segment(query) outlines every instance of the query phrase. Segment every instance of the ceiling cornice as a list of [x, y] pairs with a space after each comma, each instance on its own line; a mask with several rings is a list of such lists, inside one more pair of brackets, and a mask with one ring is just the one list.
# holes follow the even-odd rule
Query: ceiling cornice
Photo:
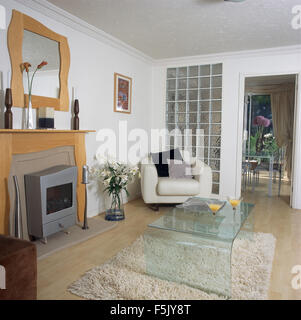
[[301, 59], [301, 45], [295, 45], [293, 46], [289, 46], [269, 48], [261, 49], [240, 51], [230, 52], [226, 52], [213, 54], [192, 56], [188, 56], [173, 58], [154, 60], [154, 66], [165, 66], [185, 64], [190, 65], [195, 63], [199, 63], [200, 61], [221, 62], [230, 59], [237, 58], [235, 59], [251, 58], [268, 56], [277, 55], [300, 54]]
[[13, 0], [21, 4], [45, 15], [73, 29], [83, 33], [95, 39], [107, 44], [124, 52], [149, 64], [153, 64], [154, 60], [149, 56], [127, 44], [120, 40], [97, 28], [91, 25], [79, 18], [67, 12], [52, 4], [45, 0]]

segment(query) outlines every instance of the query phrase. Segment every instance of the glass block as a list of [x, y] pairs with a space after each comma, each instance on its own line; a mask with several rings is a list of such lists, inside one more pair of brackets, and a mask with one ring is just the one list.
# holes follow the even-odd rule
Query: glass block
[[179, 147], [181, 149], [183, 145], [183, 137], [181, 136], [176, 136], [175, 139], [175, 144], [174, 142], [175, 147]]
[[209, 136], [204, 136], [203, 142], [203, 146], [208, 146], [209, 144]]
[[175, 90], [176, 88], [176, 80], [174, 79], [170, 80], [168, 80], [167, 83], [167, 89], [170, 90]]
[[200, 159], [204, 159], [204, 148], [196, 147], [196, 156]]
[[190, 134], [195, 135], [197, 132], [197, 124], [193, 123], [192, 122], [189, 126]]
[[198, 88], [198, 78], [190, 78], [188, 82], [189, 83], [188, 87], [191, 88]]
[[199, 130], [197, 130], [196, 136], [197, 140], [196, 138], [197, 143], [195, 144], [198, 146], [203, 147], [205, 146], [204, 141], [206, 136], [202, 135], [204, 134], [199, 134]]
[[207, 112], [209, 111], [210, 103], [209, 101], [201, 101], [200, 104], [200, 111], [203, 112]]
[[211, 134], [216, 135], [221, 135], [221, 125], [219, 124], [212, 124], [211, 127]]
[[209, 88], [210, 86], [210, 77], [204, 77], [200, 78], [200, 88]]
[[219, 136], [211, 136], [210, 142], [210, 146], [213, 147], [220, 147], [221, 145], [221, 137]]
[[200, 123], [209, 123], [209, 112], [201, 112], [200, 115]]
[[212, 193], [215, 194], [219, 194], [219, 184], [212, 184]]
[[198, 66], [190, 66], [189, 69], [189, 77], [197, 77], [198, 75]]
[[186, 90], [179, 90], [177, 91], [178, 97], [177, 95], [177, 100], [180, 101], [186, 100]]
[[175, 91], [168, 91], [168, 95], [167, 93], [168, 97], [168, 101], [175, 101], [175, 95], [176, 97]]
[[213, 75], [220, 74], [218, 75], [222, 74], [222, 64], [220, 63], [221, 64], [216, 64], [212, 65], [212, 75]]
[[173, 113], [167, 113], [167, 122], [170, 123], [174, 123], [175, 121], [175, 114]]
[[211, 86], [214, 87], [222, 87], [222, 76], [213, 76], [211, 79]]
[[170, 78], [176, 78], [176, 68], [168, 68], [167, 71], [167, 76], [168, 80]]
[[200, 68], [200, 76], [203, 76], [210, 75], [210, 65], [201, 65]]
[[212, 170], [216, 170], [219, 171], [220, 169], [220, 161], [218, 160], [213, 160], [211, 159], [209, 163]]
[[190, 113], [189, 116], [189, 122], [192, 123], [197, 123], [197, 113]]
[[206, 100], [210, 99], [210, 89], [201, 89], [200, 92], [200, 100]]
[[187, 76], [187, 67], [182, 67], [178, 68], [178, 78], [188, 77]]
[[192, 157], [196, 157], [196, 148], [194, 147], [192, 147]]
[[181, 102], [179, 103], [178, 104], [178, 112], [186, 112], [186, 102]]
[[198, 106], [197, 102], [189, 102], [188, 107], [189, 105], [189, 109], [188, 112], [197, 112], [198, 110]]
[[211, 105], [212, 107], [212, 111], [222, 111], [222, 101], [214, 100], [216, 101], [212, 101]]
[[196, 146], [196, 136], [193, 135], [191, 138], [192, 146]]
[[198, 100], [198, 91], [196, 90], [189, 90], [189, 100]]
[[220, 148], [210, 148], [210, 156], [208, 156], [212, 159], [220, 159]]
[[177, 123], [177, 127], [181, 132], [181, 134], [183, 134], [184, 130], [186, 127], [186, 123]]
[[218, 183], [219, 183], [220, 179], [220, 175], [219, 172], [212, 172], [212, 181]]
[[212, 89], [211, 92], [211, 99], [221, 99], [222, 97], [222, 89], [220, 88], [215, 88], [217, 89]]
[[199, 127], [201, 129], [204, 131], [204, 135], [209, 135], [209, 124], [200, 124]]
[[178, 122], [185, 123], [186, 121], [186, 113], [178, 113]]
[[170, 112], [175, 112], [175, 103], [167, 103], [167, 112], [172, 113]]
[[187, 87], [187, 79], [179, 79], [178, 82], [178, 89], [186, 89]]
[[175, 123], [169, 123], [167, 126], [168, 131], [171, 131], [175, 129], [176, 125]]
[[212, 112], [211, 117], [211, 122], [214, 123], [221, 123], [221, 112]]

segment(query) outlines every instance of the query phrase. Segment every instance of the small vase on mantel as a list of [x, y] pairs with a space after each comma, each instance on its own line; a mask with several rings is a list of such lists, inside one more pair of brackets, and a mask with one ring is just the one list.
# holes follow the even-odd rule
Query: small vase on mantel
[[26, 110], [25, 124], [25, 128], [28, 129], [33, 129], [34, 127], [33, 120], [32, 101], [32, 89], [34, 77], [37, 71], [39, 70], [48, 64], [47, 61], [42, 61], [36, 68], [32, 75], [30, 80], [29, 72], [30, 73], [29, 69], [31, 68], [31, 64], [28, 62], [23, 62], [21, 65], [22, 72], [26, 71], [27, 77], [28, 99], [28, 106]]
[[33, 113], [32, 106], [31, 95], [29, 95], [28, 106], [27, 110], [26, 111], [26, 129], [34, 129], [33, 120]]

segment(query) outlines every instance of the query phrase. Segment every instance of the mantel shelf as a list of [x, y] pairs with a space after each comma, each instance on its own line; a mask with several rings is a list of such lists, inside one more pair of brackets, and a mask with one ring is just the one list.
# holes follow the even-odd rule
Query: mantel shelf
[[65, 130], [47, 129], [0, 129], [0, 134], [5, 133], [48, 133], [62, 133], [66, 134], [71, 133], [86, 133], [97, 132], [94, 130]]

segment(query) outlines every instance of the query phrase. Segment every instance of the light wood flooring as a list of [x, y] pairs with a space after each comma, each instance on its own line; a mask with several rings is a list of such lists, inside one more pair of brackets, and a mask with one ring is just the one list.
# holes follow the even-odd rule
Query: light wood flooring
[[[169, 209], [169, 207], [160, 208], [160, 212], [156, 213], [145, 206], [142, 200], [138, 199], [126, 204], [126, 219], [118, 223], [117, 227], [111, 230], [75, 246], [60, 251], [38, 262], [38, 299], [78, 299], [80, 298], [67, 292], [66, 288], [88, 270], [105, 262], [123, 248], [131, 244], [137, 237], [143, 233], [148, 223], [152, 222]], [[254, 193], [247, 191], [243, 196], [245, 201], [256, 204], [254, 211], [255, 216], [254, 231], [259, 232], [272, 233], [277, 240], [269, 293], [269, 299], [301, 299], [301, 290], [294, 290], [291, 286], [292, 277], [291, 270], [294, 265], [301, 265], [301, 210], [294, 210], [289, 207], [289, 187], [288, 182], [283, 186], [281, 198], [276, 196], [277, 185], [273, 185], [275, 197], [267, 198], [267, 183], [266, 179], [260, 179], [260, 183], [256, 188]]]

